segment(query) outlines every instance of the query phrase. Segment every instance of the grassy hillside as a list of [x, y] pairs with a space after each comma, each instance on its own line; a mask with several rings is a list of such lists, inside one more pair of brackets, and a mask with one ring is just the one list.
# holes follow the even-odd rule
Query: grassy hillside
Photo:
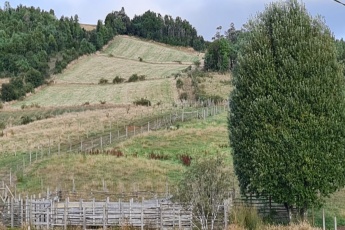
[[[132, 191], [134, 185], [139, 187], [141, 191], [151, 191], [164, 192], [166, 183], [173, 188], [185, 169], [180, 158], [180, 154], [185, 154], [190, 156], [194, 159], [201, 157], [205, 154], [225, 153], [228, 157], [229, 167], [232, 167], [232, 161], [229, 153], [227, 131], [225, 127], [227, 114], [223, 113], [214, 117], [210, 117], [204, 121], [199, 120], [180, 124], [180, 128], [174, 131], [164, 130], [152, 132], [137, 136], [118, 145], [108, 147], [108, 149], [116, 149], [122, 152], [125, 156], [119, 157], [108, 155], [94, 155], [88, 156], [77, 154], [58, 156], [45, 159], [37, 163], [27, 167], [21, 180], [17, 187], [18, 191], [26, 193], [37, 193], [46, 190], [46, 187], [54, 188], [59, 184], [62, 189], [71, 190], [73, 178], [75, 180], [76, 190], [82, 191], [97, 190], [101, 190], [103, 185], [103, 179], [111, 190], [115, 192], [127, 191], [128, 192]], [[166, 156], [165, 160], [157, 160], [152, 157], [152, 153], [159, 155]]]
[[[196, 52], [191, 51], [185, 48], [181, 49], [169, 47], [165, 45], [146, 41], [126, 36], [118, 36], [113, 40], [102, 51], [92, 55], [85, 56], [70, 64], [66, 70], [62, 73], [53, 77], [53, 83], [46, 87], [44, 87], [35, 94], [28, 97], [23, 100], [12, 105], [13, 108], [18, 108], [24, 105], [36, 104], [47, 107], [52, 106], [71, 106], [84, 104], [85, 102], [94, 103], [101, 101], [115, 104], [132, 103], [135, 99], [146, 98], [150, 100], [154, 103], [158, 102], [165, 103], [170, 105], [178, 100], [178, 94], [173, 76], [171, 76], [181, 72], [191, 65], [197, 60], [201, 60], [201, 56]], [[145, 82], [112, 84], [113, 79], [117, 76], [127, 80], [134, 74], [145, 76]], [[100, 79], [107, 79], [109, 84], [105, 85], [98, 85]], [[143, 61], [138, 60], [138, 55], [142, 55]]]
[[143, 61], [147, 62], [158, 63], [176, 63], [193, 64], [193, 62], [199, 60], [200, 56], [199, 52], [195, 52], [193, 49], [189, 49], [184, 47], [176, 47], [168, 46], [160, 43], [149, 41], [144, 41], [134, 37], [122, 36], [117, 36], [110, 44], [108, 48], [105, 51], [105, 53], [110, 54], [116, 57], [120, 57], [128, 59], [136, 60], [140, 57]]
[[118, 58], [102, 54], [94, 54], [96, 55], [86, 56], [80, 59], [71, 65], [62, 74], [55, 77], [57, 83], [92, 83], [97, 84], [101, 78], [106, 78], [110, 83], [117, 76], [124, 78], [127, 80], [132, 74], [145, 75], [147, 79], [151, 79], [171, 77], [174, 74], [180, 72], [188, 66], [175, 63], [147, 63], [137, 60]]
[[159, 79], [157, 80], [140, 82], [119, 84], [95, 85], [89, 84], [56, 84], [48, 87], [27, 98], [23, 101], [15, 103], [12, 107], [19, 108], [24, 104], [27, 105], [36, 104], [47, 107], [52, 106], [66, 106], [81, 105], [87, 102], [94, 104], [98, 104], [102, 101], [113, 104], [131, 104], [136, 100], [142, 98], [147, 98], [153, 103], [162, 102], [160, 103], [172, 105], [172, 103], [176, 101], [177, 97], [177, 91], [176, 91], [173, 79]]

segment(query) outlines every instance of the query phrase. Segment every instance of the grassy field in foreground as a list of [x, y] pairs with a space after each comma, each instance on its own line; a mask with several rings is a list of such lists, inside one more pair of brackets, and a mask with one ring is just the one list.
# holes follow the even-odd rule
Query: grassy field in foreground
[[[73, 177], [75, 180], [77, 190], [86, 191], [92, 189], [96, 190], [101, 188], [103, 178], [109, 188], [119, 193], [123, 189], [130, 190], [135, 184], [143, 190], [153, 190], [159, 192], [164, 189], [167, 181], [172, 188], [181, 175], [185, 168], [179, 159], [179, 151], [175, 148], [178, 141], [182, 151], [191, 155], [194, 159], [201, 157], [205, 154], [223, 153], [228, 156], [229, 167], [233, 167], [229, 151], [227, 139], [227, 131], [224, 127], [226, 120], [226, 113], [223, 114], [209, 118], [204, 121], [193, 121], [181, 124], [180, 129], [175, 131], [163, 130], [138, 136], [119, 145], [113, 147], [123, 152], [124, 156], [119, 158], [115, 156], [107, 155], [90, 155], [86, 156], [73, 154], [53, 157], [45, 159], [26, 168], [24, 176], [17, 186], [18, 191], [30, 193], [35, 192], [45, 191], [46, 187], [54, 188], [58, 185], [67, 189], [71, 189]], [[170, 156], [170, 158], [165, 160], [159, 160], [151, 159], [148, 153], [153, 152]], [[143, 141], [150, 146], [141, 150], [140, 146]], [[207, 137], [211, 140], [208, 144], [204, 144]], [[191, 135], [197, 131], [197, 136]], [[161, 149], [163, 142], [165, 146]]]

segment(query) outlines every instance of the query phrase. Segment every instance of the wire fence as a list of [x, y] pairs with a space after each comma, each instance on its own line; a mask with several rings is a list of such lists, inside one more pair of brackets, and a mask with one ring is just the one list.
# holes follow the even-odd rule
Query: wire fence
[[85, 154], [104, 153], [107, 146], [114, 146], [119, 143], [134, 136], [161, 129], [177, 129], [177, 123], [184, 122], [194, 119], [200, 119], [204, 120], [209, 117], [229, 110], [227, 102], [220, 104], [209, 103], [209, 105], [205, 107], [190, 107], [161, 114], [131, 122], [131, 123], [122, 127], [115, 127], [102, 133], [90, 135], [87, 134], [78, 141], [60, 142], [58, 138], [49, 142], [46, 146], [39, 146], [34, 149], [28, 149], [27, 151], [20, 153], [15, 152], [13, 153], [2, 154], [0, 162], [1, 169], [0, 170], [0, 177], [8, 186], [13, 187], [16, 181], [18, 172], [24, 172], [27, 167], [42, 159], [63, 153], [74, 154], [82, 153]]

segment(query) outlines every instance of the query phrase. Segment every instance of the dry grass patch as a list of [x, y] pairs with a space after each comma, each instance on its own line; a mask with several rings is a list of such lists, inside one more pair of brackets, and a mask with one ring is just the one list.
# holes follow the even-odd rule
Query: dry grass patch
[[38, 146], [49, 146], [49, 142], [53, 145], [57, 145], [58, 142], [67, 143], [80, 140], [86, 136], [95, 133], [100, 133], [107, 129], [119, 127], [127, 125], [137, 118], [154, 115], [155, 111], [154, 107], [149, 107], [131, 106], [128, 111], [126, 106], [123, 107], [99, 110], [64, 114], [51, 118], [37, 121], [24, 125], [9, 127], [4, 130], [4, 136], [0, 138], [0, 153], [19, 151], [27, 152], [31, 149], [37, 149]]
[[231, 82], [232, 78], [230, 73], [225, 74], [211, 73], [210, 74], [211, 77], [205, 78], [204, 77], [199, 85], [199, 88], [204, 91], [207, 95], [217, 95], [222, 97], [223, 98], [227, 99], [233, 87]]
[[144, 62], [163, 63], [176, 63], [193, 64], [194, 61], [201, 59], [201, 55], [197, 52], [192, 49], [188, 49], [184, 47], [174, 47], [151, 41], [144, 41], [138, 38], [126, 36], [116, 36], [109, 46], [105, 51], [105, 53], [111, 54], [117, 57], [120, 57], [128, 59], [136, 60], [140, 57]]
[[91, 31], [96, 29], [96, 25], [86, 24], [80, 24], [81, 28], [85, 29], [87, 31]]

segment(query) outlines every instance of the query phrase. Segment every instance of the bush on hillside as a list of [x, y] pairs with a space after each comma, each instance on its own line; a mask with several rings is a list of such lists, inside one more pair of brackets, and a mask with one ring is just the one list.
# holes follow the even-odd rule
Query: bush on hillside
[[182, 80], [180, 79], [179, 78], [176, 82], [176, 86], [179, 90], [180, 89], [182, 88], [184, 84]]
[[34, 121], [35, 120], [28, 116], [22, 116], [21, 119], [21, 124], [24, 125], [28, 124]]
[[128, 80], [128, 82], [131, 82], [144, 81], [146, 77], [147, 76], [143, 75], [133, 74], [133, 76], [132, 74]]
[[187, 92], [184, 92], [180, 94], [179, 99], [182, 100], [187, 100], [188, 99], [188, 95]]
[[113, 84], [117, 84], [122, 83], [126, 80], [125, 79], [118, 76], [116, 76], [113, 80]]
[[99, 80], [99, 84], [108, 84], [108, 80], [104, 78], [102, 78]]
[[151, 106], [151, 104], [150, 100], [144, 98], [140, 98], [142, 99], [139, 99], [133, 102], [133, 104], [138, 105], [147, 106]]

